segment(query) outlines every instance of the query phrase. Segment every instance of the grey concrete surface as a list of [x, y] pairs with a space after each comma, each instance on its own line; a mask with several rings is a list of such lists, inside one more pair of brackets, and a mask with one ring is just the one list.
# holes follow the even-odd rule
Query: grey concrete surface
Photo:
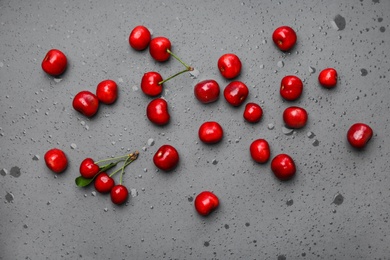
[[[389, 131], [390, 67], [388, 54], [390, 49], [390, 0], [298, 1], [220, 1], [108, 1], [42, 0], [38, 1], [0, 0], [0, 117], [0, 259], [347, 259], [390, 259], [390, 202]], [[128, 44], [128, 33], [140, 23], [152, 30], [154, 36], [165, 36], [170, 39], [175, 53], [198, 70], [199, 74], [195, 79], [185, 74], [165, 84], [164, 98], [168, 101], [172, 120], [166, 127], [153, 126], [146, 118], [145, 109], [150, 98], [143, 95], [139, 86], [142, 75], [148, 71], [159, 71], [165, 78], [183, 68], [173, 58], [164, 64], [153, 61], [148, 52], [135, 52]], [[243, 121], [243, 107], [233, 108], [221, 96], [217, 102], [207, 105], [200, 104], [193, 96], [193, 86], [202, 79], [216, 79], [223, 90], [229, 81], [222, 78], [217, 70], [217, 59], [226, 52], [236, 53], [242, 60], [243, 70], [239, 78], [251, 88], [248, 100], [259, 103], [265, 109], [262, 122], [252, 125]], [[108, 196], [96, 193], [93, 187], [79, 188], [74, 184], [80, 162], [87, 157], [100, 159], [140, 150], [140, 158], [126, 169], [124, 183], [133, 193], [126, 205], [114, 206]], [[297, 164], [297, 177], [290, 181], [282, 183], [273, 177], [269, 163], [261, 165], [252, 162], [249, 153], [249, 144], [258, 137], [269, 140], [273, 156], [282, 152], [290, 154]], [[102, 105], [94, 118], [88, 119], [72, 109], [72, 97], [81, 90], [94, 91], [99, 82], [108, 78], [117, 81], [120, 90], [119, 98], [113, 106]], [[61, 78], [55, 79], [45, 74], [39, 66], [44, 56], [50, 48], [58, 48], [68, 56], [69, 68]], [[159, 146], [166, 143], [175, 146], [181, 155], [180, 165], [172, 172], [166, 173], [156, 170], [151, 158]], [[355, 121], [370, 124], [375, 134], [366, 149], [359, 151], [352, 149], [346, 141], [346, 131]], [[296, 102], [283, 102], [279, 95], [279, 81], [286, 74], [295, 74], [304, 80], [304, 95]], [[297, 30], [298, 43], [290, 53], [283, 54], [273, 46], [271, 37], [273, 30], [280, 25], [289, 25]], [[309, 113], [309, 121], [305, 128], [291, 132], [283, 128], [282, 115], [284, 108], [293, 104], [304, 107]], [[226, 131], [223, 141], [216, 145], [204, 145], [198, 140], [197, 131], [199, 126], [208, 119], [218, 121]], [[208, 217], [200, 217], [194, 210], [193, 199], [202, 190], [211, 190], [220, 198], [221, 206]], [[65, 173], [55, 175], [48, 170], [43, 159], [45, 152], [54, 146], [62, 149], [68, 156], [69, 166]], [[339, 85], [333, 90], [322, 89], [317, 82], [318, 72], [327, 67], [335, 67], [339, 73]]]

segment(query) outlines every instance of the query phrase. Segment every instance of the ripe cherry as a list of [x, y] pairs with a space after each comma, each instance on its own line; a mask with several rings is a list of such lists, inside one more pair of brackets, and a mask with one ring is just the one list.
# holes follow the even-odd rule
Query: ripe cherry
[[41, 65], [42, 69], [48, 74], [52, 76], [58, 76], [64, 73], [67, 67], [67, 58], [64, 53], [59, 50], [55, 49], [50, 49], [44, 58]]
[[55, 148], [49, 150], [45, 153], [44, 158], [46, 164], [49, 169], [56, 173], [60, 173], [64, 171], [67, 167], [68, 166], [68, 162], [67, 158], [65, 154], [62, 150]]
[[115, 184], [115, 182], [107, 173], [103, 172], [96, 177], [94, 184], [96, 190], [101, 193], [107, 193], [111, 191]]
[[96, 95], [88, 91], [81, 91], [74, 97], [73, 102], [73, 108], [77, 111], [88, 117], [92, 117], [93, 116], [97, 113], [99, 106], [99, 101]]
[[214, 102], [219, 99], [220, 89], [219, 84], [214, 80], [203, 80], [195, 85], [194, 90], [195, 97], [201, 102], [205, 104]]
[[210, 121], [202, 124], [199, 129], [198, 134], [199, 137], [201, 141], [207, 144], [213, 144], [219, 142], [223, 137], [223, 130], [220, 124], [216, 122], [212, 121]]
[[151, 40], [149, 47], [149, 50], [151, 57], [157, 61], [162, 62], [168, 60], [170, 56], [171, 43], [168, 38], [164, 37], [156, 37]]
[[270, 156], [270, 149], [269, 144], [266, 140], [262, 139], [258, 139], [254, 141], [253, 141], [250, 146], [250, 153], [253, 160], [259, 163], [265, 163], [269, 160]]
[[248, 87], [242, 82], [240, 81], [233, 81], [227, 85], [224, 90], [224, 96], [227, 102], [232, 105], [235, 106], [240, 106], [246, 99], [249, 93]]
[[368, 125], [363, 123], [354, 123], [349, 129], [347, 133], [347, 139], [350, 144], [354, 147], [360, 149], [364, 148], [372, 137], [373, 136], [373, 132], [372, 128]]
[[125, 203], [128, 197], [128, 190], [124, 185], [118, 184], [120, 185], [114, 185], [116, 186], [112, 187], [110, 194], [111, 198], [111, 201], [115, 204], [119, 205]]
[[226, 78], [227, 79], [232, 79], [236, 77], [240, 74], [242, 65], [240, 60], [238, 56], [234, 54], [230, 53], [229, 53], [222, 55], [218, 60], [218, 68], [222, 76]]
[[251, 123], [255, 123], [259, 122], [262, 117], [263, 111], [261, 107], [258, 104], [254, 103], [248, 103], [247, 105], [246, 103], [245, 109], [243, 115], [244, 119]]
[[79, 171], [82, 177], [89, 179], [92, 178], [99, 173], [100, 167], [96, 164], [92, 158], [87, 158], [83, 160], [80, 165]]
[[158, 149], [153, 158], [153, 161], [156, 166], [157, 167], [162, 170], [166, 171], [170, 171], [174, 169], [178, 165], [179, 159], [179, 155], [177, 151], [173, 146], [169, 145], [163, 145]]
[[97, 85], [96, 94], [97, 97], [99, 101], [105, 104], [111, 104], [115, 102], [117, 98], [118, 94], [118, 88], [116, 82], [112, 80], [104, 80]]
[[153, 96], [157, 96], [161, 94], [163, 89], [163, 85], [162, 83], [160, 84], [163, 80], [162, 76], [157, 72], [148, 72], [143, 75], [141, 82], [141, 89], [146, 95]]
[[280, 50], [284, 51], [288, 51], [289, 50], [294, 46], [297, 40], [297, 36], [296, 33], [291, 27], [287, 26], [282, 26], [278, 28], [273, 32], [272, 38], [274, 42]]
[[194, 204], [196, 211], [201, 215], [206, 216], [210, 214], [214, 209], [218, 207], [219, 203], [219, 199], [216, 195], [209, 191], [203, 191], [196, 196]]
[[271, 168], [275, 176], [279, 179], [283, 181], [291, 179], [295, 174], [296, 172], [296, 168], [294, 160], [288, 155], [286, 154], [280, 154], [276, 156], [272, 160], [271, 164]]
[[337, 83], [337, 78], [338, 78], [336, 69], [331, 68], [327, 68], [323, 70], [322, 70], [319, 75], [318, 78], [320, 84], [324, 87], [329, 89], [335, 87]]
[[290, 75], [283, 77], [280, 88], [280, 94], [284, 99], [289, 101], [293, 101], [297, 99], [301, 96], [303, 89], [303, 84], [301, 80], [301, 79], [296, 76]]
[[149, 103], [146, 110], [147, 116], [150, 121], [157, 125], [165, 125], [169, 122], [170, 118], [169, 112], [168, 109], [168, 104], [165, 99], [160, 98], [156, 98]]
[[285, 125], [289, 128], [301, 128], [305, 126], [307, 122], [308, 118], [308, 115], [305, 109], [304, 109], [300, 107], [292, 106], [285, 109], [283, 114], [283, 118]]
[[151, 40], [151, 35], [150, 31], [144, 26], [141, 25], [137, 26], [131, 31], [131, 32], [129, 36], [129, 42], [130, 46], [136, 50], [140, 51], [146, 49], [148, 46]]

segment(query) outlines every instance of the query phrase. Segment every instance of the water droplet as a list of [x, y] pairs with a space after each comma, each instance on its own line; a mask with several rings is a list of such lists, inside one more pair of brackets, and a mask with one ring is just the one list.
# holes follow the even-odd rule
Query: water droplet
[[386, 28], [383, 26], [381, 26], [379, 30], [381, 31], [379, 32], [383, 32], [382, 33], [386, 31]]
[[92, 196], [96, 196], [96, 192], [94, 191], [92, 191], [91, 194]]
[[313, 67], [309, 66], [309, 73], [312, 74], [316, 72], [316, 69]]
[[214, 165], [218, 164], [218, 162], [215, 158], [214, 160], [213, 158], [212, 163]]
[[107, 206], [105, 209], [104, 207], [104, 212], [107, 212], [108, 210]]
[[40, 157], [39, 155], [34, 155], [32, 159], [32, 160], [37, 161], [41, 158]]
[[264, 69], [264, 64], [261, 64], [260, 67], [260, 69]]
[[284, 62], [283, 61], [279, 61], [278, 60], [277, 65], [279, 68], [283, 68], [284, 66]]
[[319, 144], [319, 140], [315, 139], [312, 143], [313, 146], [318, 146]]
[[131, 197], [135, 197], [138, 196], [138, 191], [135, 189], [131, 189], [130, 191], [131, 193]]
[[250, 225], [249, 221], [248, 223], [247, 221], [245, 224], [246, 227], [249, 227]]
[[8, 171], [7, 170], [3, 168], [3, 169], [0, 170], [0, 175], [5, 176], [7, 175]]
[[144, 151], [147, 151], [147, 147], [142, 147], [143, 152]]
[[55, 76], [54, 80], [57, 84], [58, 83], [62, 81], [62, 78], [56, 78]]
[[191, 78], [193, 79], [197, 79], [200, 73], [199, 70], [198, 71], [195, 67], [193, 70], [189, 72]]
[[205, 241], [204, 244], [205, 247], [207, 247], [211, 244], [207, 241]]
[[268, 125], [268, 129], [271, 130], [275, 129], [274, 128], [274, 124], [270, 123]]
[[337, 205], [341, 205], [343, 203], [344, 199], [343, 195], [339, 194], [337, 194], [334, 198], [333, 203]]
[[229, 229], [229, 225], [227, 224], [224, 225], [225, 229]]
[[313, 132], [309, 131], [307, 134], [307, 137], [311, 139], [311, 138], [315, 137], [315, 134]]
[[282, 133], [286, 135], [291, 135], [293, 133], [294, 129], [287, 128], [283, 126], [282, 129]]
[[74, 143], [73, 143], [70, 145], [71, 149], [76, 149], [77, 147], [78, 146]]
[[10, 171], [10, 175], [16, 178], [20, 177], [21, 173], [20, 168], [16, 166], [15, 166], [13, 167], [12, 167]]
[[151, 139], [148, 139], [147, 143], [149, 146], [153, 146], [155, 143], [154, 139], [150, 138]]
[[363, 68], [359, 71], [361, 72], [361, 76], [366, 76], [368, 73], [369, 72], [365, 69]]
[[14, 199], [14, 195], [11, 193], [7, 192], [5, 196], [5, 198], [8, 203], [12, 203]]
[[288, 201], [287, 199], [286, 205], [289, 206], [293, 205], [293, 199], [289, 199]]
[[346, 22], [345, 18], [338, 14], [334, 18], [331, 22], [332, 27], [337, 30], [341, 30], [345, 29], [346, 23]]
[[278, 260], [286, 260], [286, 256], [282, 255], [279, 255], [277, 259]]
[[133, 92], [134, 91], [138, 91], [138, 87], [135, 85], [133, 86], [132, 87]]
[[146, 168], [144, 168], [143, 171], [146, 172], [149, 170]]
[[382, 16], [381, 18], [380, 16], [378, 19], [378, 22], [382, 22], [383, 20]]
[[51, 203], [51, 201], [49, 201], [45, 204], [50, 205]]
[[123, 81], [124, 83], [123, 78], [118, 78], [118, 82], [123, 83]]

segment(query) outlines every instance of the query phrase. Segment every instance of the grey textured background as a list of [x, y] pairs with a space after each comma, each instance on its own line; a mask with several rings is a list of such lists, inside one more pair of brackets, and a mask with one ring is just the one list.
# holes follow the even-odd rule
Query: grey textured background
[[[390, 235], [389, 98], [390, 0], [300, 1], [187, 1], [48, 1], [0, 0], [0, 111], [1, 115], [0, 138], [0, 259], [300, 259], [390, 259]], [[155, 63], [147, 52], [135, 52], [128, 44], [128, 33], [140, 23], [152, 30], [154, 36], [166, 36], [171, 40], [174, 52], [200, 71], [196, 80], [186, 75], [166, 83], [163, 96], [169, 103], [172, 120], [168, 126], [158, 127], [151, 124], [145, 116], [145, 108], [150, 99], [141, 92], [139, 85], [143, 73], [156, 70], [166, 77], [182, 69], [181, 65], [173, 59], [165, 63]], [[223, 79], [217, 70], [216, 60], [226, 52], [236, 53], [244, 63], [240, 79], [251, 89], [248, 101], [258, 102], [265, 109], [262, 122], [254, 125], [243, 122], [243, 107], [230, 107], [221, 95], [217, 103], [202, 105], [193, 96], [193, 86], [202, 79], [216, 79], [223, 90], [229, 81]], [[124, 183], [134, 194], [124, 206], [113, 206], [109, 197], [95, 193], [93, 186], [82, 190], [74, 185], [80, 162], [88, 156], [97, 160], [135, 150], [141, 151], [139, 159], [127, 168]], [[297, 165], [297, 177], [288, 182], [281, 182], [274, 178], [270, 170], [270, 163], [260, 165], [253, 162], [249, 154], [249, 144], [258, 137], [269, 140], [273, 156], [281, 152], [290, 153]], [[73, 96], [81, 90], [95, 91], [96, 85], [106, 78], [116, 80], [120, 90], [119, 98], [113, 106], [102, 105], [94, 118], [88, 119], [73, 110], [71, 103]], [[154, 152], [165, 142], [178, 148], [181, 158], [180, 166], [170, 174], [157, 171], [152, 161]], [[68, 56], [69, 68], [60, 79], [54, 79], [43, 72], [39, 64], [50, 48], [58, 48]], [[370, 124], [375, 133], [366, 150], [356, 151], [346, 143], [346, 131], [355, 121]], [[283, 102], [278, 93], [281, 77], [293, 73], [304, 80], [304, 94], [298, 101], [291, 103]], [[284, 108], [292, 104], [304, 107], [310, 114], [306, 128], [290, 133], [283, 128], [282, 115]], [[271, 37], [273, 30], [280, 25], [289, 25], [297, 30], [298, 43], [291, 53], [284, 54], [274, 47]], [[205, 145], [198, 141], [197, 130], [201, 123], [210, 120], [218, 121], [226, 131], [223, 141], [217, 145]], [[204, 190], [211, 190], [220, 198], [221, 206], [207, 218], [200, 217], [193, 208], [194, 196]], [[64, 150], [69, 160], [69, 167], [63, 174], [55, 175], [46, 168], [43, 158], [44, 152], [54, 147]], [[317, 82], [319, 70], [333, 66], [339, 71], [339, 85], [333, 90], [322, 89]], [[148, 139], [154, 139], [154, 145], [148, 145]]]

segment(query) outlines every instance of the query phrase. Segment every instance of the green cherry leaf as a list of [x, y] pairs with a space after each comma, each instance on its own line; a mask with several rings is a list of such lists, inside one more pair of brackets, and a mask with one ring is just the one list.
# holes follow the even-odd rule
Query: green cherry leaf
[[[77, 185], [79, 187], [85, 187], [89, 185], [94, 179], [96, 177], [92, 178], [89, 178], [89, 179], [82, 177], [84, 176], [80, 176], [75, 179], [76, 186]], [[99, 174], [94, 175], [96, 176]]]

